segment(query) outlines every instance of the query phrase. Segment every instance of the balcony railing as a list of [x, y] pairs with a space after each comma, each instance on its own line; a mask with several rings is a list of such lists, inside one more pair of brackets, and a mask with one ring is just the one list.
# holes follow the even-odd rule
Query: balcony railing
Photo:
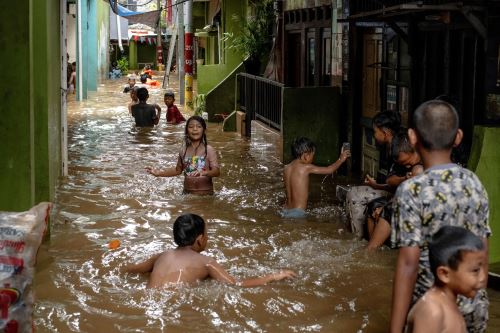
[[258, 120], [275, 129], [281, 132], [282, 128], [283, 89], [285, 85], [265, 78], [244, 73], [239, 73], [236, 77], [236, 103], [238, 108], [246, 113], [246, 135], [250, 137], [251, 129], [251, 120]]

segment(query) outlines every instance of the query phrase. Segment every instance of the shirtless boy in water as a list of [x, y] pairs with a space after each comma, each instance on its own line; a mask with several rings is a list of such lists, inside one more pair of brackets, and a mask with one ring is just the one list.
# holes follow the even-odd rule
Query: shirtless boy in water
[[168, 250], [160, 254], [155, 255], [148, 260], [141, 263], [128, 265], [125, 270], [131, 273], [144, 273], [151, 272], [147, 286], [149, 288], [158, 288], [169, 284], [188, 283], [192, 283], [209, 278], [212, 278], [222, 282], [248, 287], [264, 285], [272, 281], [278, 281], [283, 279], [295, 277], [297, 275], [292, 271], [288, 270], [284, 270], [261, 277], [239, 280], [227, 273], [224, 268], [213, 259], [199, 253], [206, 249], [208, 239], [204, 220], [200, 216], [193, 214], [185, 214], [178, 217], [174, 223], [173, 230], [174, 240], [178, 247], [172, 250]]
[[342, 150], [340, 157], [336, 162], [326, 167], [322, 167], [312, 164], [314, 157], [316, 147], [314, 143], [307, 138], [302, 137], [295, 140], [292, 144], [292, 157], [295, 159], [284, 167], [284, 180], [286, 191], [286, 195], [287, 199], [285, 207], [281, 215], [286, 218], [303, 218], [306, 216], [305, 211], [307, 205], [309, 190], [309, 174], [330, 174], [336, 171], [347, 159], [351, 155], [349, 150]]
[[409, 313], [405, 333], [417, 333], [446, 332], [463, 333], [467, 332], [465, 321], [457, 305], [457, 298], [459, 294], [472, 299], [481, 288], [485, 288], [487, 273], [486, 269], [487, 255], [483, 242], [480, 238], [464, 228], [453, 226], [444, 226], [434, 235], [429, 245], [429, 261], [435, 279], [434, 284], [418, 301]]

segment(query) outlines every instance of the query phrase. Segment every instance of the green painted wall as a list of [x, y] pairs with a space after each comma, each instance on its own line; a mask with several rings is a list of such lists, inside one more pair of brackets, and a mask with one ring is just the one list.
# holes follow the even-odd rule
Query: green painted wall
[[[244, 71], [244, 67], [241, 63], [235, 70], [228, 75], [228, 77], [210, 91], [207, 95], [205, 100], [206, 106], [206, 111], [209, 116], [209, 121], [220, 121], [213, 115], [218, 114], [229, 114], [234, 111], [235, 99], [235, 83], [236, 74]], [[229, 131], [236, 131], [236, 118], [227, 119], [224, 130]]]
[[[199, 94], [206, 94], [221, 82], [225, 78], [237, 67], [241, 64], [242, 60], [241, 54], [231, 49], [227, 49], [225, 52], [224, 63], [215, 65], [204, 65], [198, 67], [197, 88]], [[222, 2], [221, 6], [222, 20], [222, 32], [232, 32], [236, 35], [239, 33], [240, 29], [237, 21], [233, 20], [233, 15], [237, 15], [242, 18], [246, 17], [247, 1], [237, 0], [228, 0]], [[203, 27], [195, 27], [199, 29]]]
[[15, 6], [5, 6], [0, 13], [0, 31], [9, 31], [9, 34], [0, 34], [0, 42], [3, 46], [0, 51], [0, 72], [2, 73], [0, 107], [0, 129], [2, 144], [0, 148], [2, 159], [0, 166], [0, 210], [13, 211], [25, 210], [41, 201], [53, 200], [56, 183], [60, 172], [60, 71], [59, 0], [18, 0]]
[[[156, 66], [156, 44], [150, 45], [146, 43], [137, 43], [137, 62], [140, 63], [153, 63], [155, 68]], [[137, 65], [141, 68], [137, 68], [142, 70], [143, 65]]]
[[[87, 46], [89, 42], [88, 29], [88, 10], [90, 7], [89, 0], [77, 0], [77, 4], [80, 3], [81, 5], [81, 10], [79, 13], [77, 9], [77, 17], [81, 17], [81, 45], [78, 37], [80, 33], [78, 22], [77, 19], [77, 27], [76, 31], [77, 35], [76, 39], [77, 57], [77, 70], [76, 68], [77, 76], [77, 92], [76, 97], [78, 101], [80, 97], [79, 92], [81, 89], [82, 93], [82, 99], [86, 99], [88, 95], [88, 70], [89, 66], [88, 55], [88, 48]], [[81, 46], [81, 53], [78, 51]]]
[[135, 40], [130, 40], [129, 43], [129, 68], [132, 69], [138, 69], [137, 58], [137, 42], [133, 41]]
[[296, 138], [302, 136], [307, 137], [314, 141], [317, 146], [314, 163], [321, 165], [329, 165], [338, 159], [340, 152], [340, 102], [340, 89], [333, 87], [307, 87], [303, 88], [284, 88], [282, 125], [283, 131], [282, 135], [283, 143], [283, 163], [288, 164], [292, 159], [290, 149], [292, 141]]
[[468, 164], [468, 168], [475, 172], [485, 187], [488, 194], [490, 213], [489, 221], [493, 234], [490, 240], [489, 259], [490, 263], [495, 263], [500, 262], [500, 171], [500, 151], [498, 148], [498, 139], [500, 136], [500, 128], [495, 128], [476, 126], [474, 129], [473, 143], [471, 151], [471, 156]]
[[88, 11], [87, 18], [88, 22], [87, 27], [87, 44], [83, 44], [87, 49], [87, 56], [88, 58], [86, 71], [88, 76], [87, 85], [88, 90], [93, 91], [97, 91], [98, 63], [98, 56], [97, 43], [98, 39], [97, 18], [97, 2], [102, 0], [88, 0]]

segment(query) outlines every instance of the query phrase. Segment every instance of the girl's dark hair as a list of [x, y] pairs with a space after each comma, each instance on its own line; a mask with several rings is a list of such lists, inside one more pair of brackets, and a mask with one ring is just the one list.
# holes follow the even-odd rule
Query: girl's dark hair
[[173, 226], [173, 234], [175, 243], [180, 247], [188, 246], [193, 245], [195, 241], [198, 236], [203, 234], [205, 230], [205, 222], [201, 216], [194, 214], [183, 214], [176, 219]]
[[386, 197], [382, 196], [374, 199], [370, 201], [366, 204], [366, 209], [365, 211], [366, 217], [371, 217], [375, 209], [380, 208], [378, 207], [383, 207], [383, 209], [380, 215], [380, 216], [390, 223], [391, 220], [392, 210], [390, 203], [390, 200]]
[[384, 128], [390, 130], [392, 134], [396, 134], [399, 130], [401, 125], [401, 117], [399, 112], [389, 111], [384, 111], [376, 114], [372, 121], [374, 126], [381, 129]]
[[191, 121], [197, 121], [201, 124], [203, 128], [202, 143], [204, 144], [205, 148], [205, 158], [207, 155], [207, 148], [208, 144], [206, 136], [206, 132], [207, 126], [205, 121], [202, 117], [198, 116], [194, 115], [196, 116], [192, 116], [186, 121], [185, 132], [185, 138], [184, 136], [185, 144], [185, 150], [182, 159], [182, 163], [184, 163], [184, 159], [188, 148], [191, 144], [191, 142], [189, 138], [188, 129], [189, 125]]

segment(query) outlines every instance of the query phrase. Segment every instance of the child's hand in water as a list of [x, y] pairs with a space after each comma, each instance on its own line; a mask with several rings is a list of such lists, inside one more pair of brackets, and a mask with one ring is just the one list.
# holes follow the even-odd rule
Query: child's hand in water
[[145, 167], [146, 172], [156, 177], [158, 176], [158, 170], [155, 169], [150, 167]]
[[272, 275], [274, 281], [277, 281], [285, 279], [294, 278], [297, 276], [295, 272], [290, 270], [282, 270], [282, 271], [275, 273]]

